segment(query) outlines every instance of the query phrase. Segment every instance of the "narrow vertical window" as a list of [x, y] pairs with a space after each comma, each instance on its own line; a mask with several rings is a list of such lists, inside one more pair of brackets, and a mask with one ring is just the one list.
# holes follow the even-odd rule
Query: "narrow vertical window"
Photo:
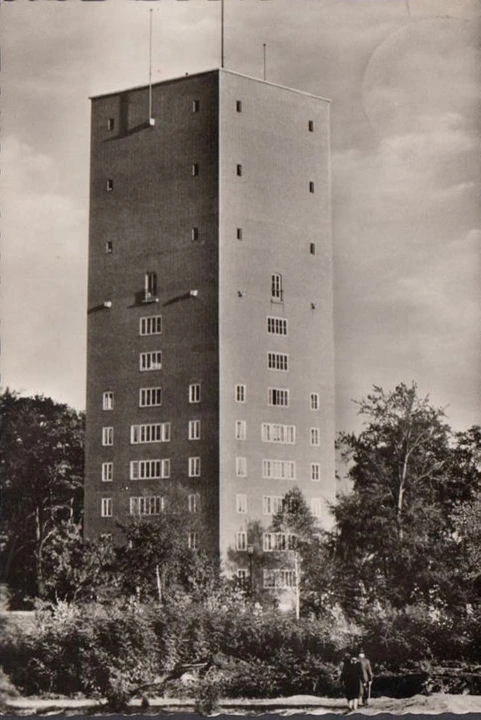
[[199, 403], [201, 400], [201, 387], [200, 383], [194, 383], [189, 385], [189, 403]]
[[105, 253], [108, 254], [112, 254], [113, 250], [113, 242], [111, 241], [106, 241], [105, 246]]
[[192, 112], [195, 113], [199, 112], [200, 110], [200, 100], [198, 99], [194, 99], [192, 102]]
[[310, 396], [310, 409], [313, 411], [318, 411], [320, 406], [320, 404], [319, 393], [311, 393]]
[[201, 474], [201, 457], [188, 457], [188, 477], [199, 477]]
[[200, 502], [198, 493], [193, 493], [188, 495], [188, 511], [192, 513], [197, 513], [199, 509]]
[[314, 122], [313, 120], [309, 120], [308, 123], [308, 128], [309, 132], [313, 132], [314, 130]]
[[236, 497], [236, 509], [237, 513], [239, 513], [243, 514], [247, 513], [247, 498], [246, 494], [237, 494]]
[[277, 301], [282, 301], [283, 297], [282, 279], [282, 275], [278, 273], [271, 274], [271, 299]]
[[311, 255], [315, 255], [316, 253], [316, 247], [315, 243], [310, 243], [310, 253]]
[[245, 420], [236, 420], [235, 423], [235, 438], [238, 440], [246, 440], [246, 434], [247, 424]]
[[190, 420], [188, 423], [188, 440], [199, 440], [201, 436], [201, 420]]
[[199, 546], [198, 539], [198, 533], [194, 531], [192, 531], [188, 533], [188, 545], [189, 549], [193, 550], [197, 550]]
[[106, 182], [106, 191], [109, 192], [113, 191], [113, 179], [109, 178]]
[[242, 177], [242, 164], [237, 164], [236, 167], [236, 175], [240, 177], [241, 175]]
[[147, 302], [151, 301], [155, 299], [157, 295], [157, 272], [149, 271], [144, 274], [144, 301]]
[[236, 102], [236, 112], [241, 113], [242, 111], [242, 101], [238, 100]]
[[310, 181], [309, 184], [309, 191], [310, 193], [314, 193], [315, 189], [315, 186], [313, 181]]
[[311, 480], [314, 481], [320, 481], [320, 463], [311, 463]]
[[113, 445], [114, 433], [114, 428], [112, 427], [103, 427], [102, 430], [102, 445], [105, 446], [111, 446]]
[[110, 117], [107, 121], [107, 130], [109, 131], [113, 131], [115, 126], [115, 122], [114, 118]]
[[101, 498], [101, 517], [111, 517], [113, 513], [113, 505], [112, 498]]
[[236, 533], [236, 550], [239, 551], [246, 551], [247, 549], [247, 534], [245, 531], [241, 531]]
[[191, 235], [192, 239], [192, 241], [198, 241], [199, 239], [199, 229], [197, 226], [193, 226], [192, 229]]
[[238, 240], [242, 240], [242, 236], [243, 236], [242, 232], [242, 228], [238, 227], [236, 231], [236, 237]]
[[111, 482], [113, 479], [113, 462], [106, 462], [102, 463], [102, 470], [101, 477], [103, 482]]
[[195, 163], [192, 163], [192, 176], [198, 176], [199, 174], [199, 165], [197, 162], [193, 162]]
[[114, 392], [112, 391], [105, 391], [102, 396], [102, 409], [105, 410], [113, 410], [114, 406]]
[[246, 385], [242, 384], [239, 384], [235, 385], [235, 401], [237, 402], [244, 403], [246, 400]]
[[320, 444], [320, 429], [317, 427], [314, 427], [310, 428], [310, 445], [313, 446], [319, 446]]
[[235, 459], [235, 469], [237, 477], [247, 477], [247, 457], [241, 457], [237, 456]]

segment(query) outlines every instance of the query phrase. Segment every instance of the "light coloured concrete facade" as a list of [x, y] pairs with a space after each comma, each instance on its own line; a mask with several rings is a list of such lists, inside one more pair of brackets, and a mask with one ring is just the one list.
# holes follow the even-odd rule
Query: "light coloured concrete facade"
[[[154, 85], [152, 92], [154, 127], [148, 124], [148, 88], [138, 88], [93, 99], [90, 252], [86, 488], [85, 534], [114, 531], [115, 519], [128, 520], [130, 497], [167, 493], [176, 482], [199, 494], [206, 527], [204, 545], [226, 559], [239, 541], [250, 545], [249, 528], [254, 520], [269, 525], [265, 498], [279, 497], [297, 485], [327, 523], [326, 501], [334, 499], [334, 370], [329, 155], [329, 101], [224, 70], [216, 70]], [[130, 479], [131, 460], [170, 459], [169, 479]], [[131, 444], [132, 424], [170, 423], [170, 438], [167, 442]], [[139, 408], [140, 388], [162, 387], [161, 405]], [[162, 315], [162, 333], [146, 336], [138, 333], [142, 317]], [[140, 353], [162, 351], [161, 366], [148, 371], [139, 370]], [[146, 272], [156, 272], [155, 296], [145, 302], [144, 283]], [[188, 457], [201, 457], [201, 477], [188, 477]], [[188, 420], [200, 420], [200, 440], [188, 440]], [[189, 403], [189, 384], [201, 384], [201, 402]], [[114, 392], [114, 410], [102, 410], [104, 392]], [[102, 463], [113, 462], [113, 480], [102, 480]], [[105, 427], [113, 427], [113, 445], [101, 445]], [[101, 517], [102, 499], [111, 498], [111, 516]]]

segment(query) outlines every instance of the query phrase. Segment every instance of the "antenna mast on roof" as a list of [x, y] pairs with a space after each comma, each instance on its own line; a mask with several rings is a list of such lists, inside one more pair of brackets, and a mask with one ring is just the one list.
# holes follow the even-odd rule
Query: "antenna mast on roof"
[[263, 43], [263, 80], [266, 81], [266, 43]]
[[221, 68], [224, 68], [224, 0], [221, 0]]
[[155, 126], [155, 120], [152, 115], [152, 8], [149, 11], [149, 112], [149, 126]]

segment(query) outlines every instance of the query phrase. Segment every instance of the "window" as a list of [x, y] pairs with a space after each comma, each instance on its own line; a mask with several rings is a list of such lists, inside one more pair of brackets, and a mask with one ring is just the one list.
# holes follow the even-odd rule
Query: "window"
[[102, 430], [102, 445], [105, 446], [109, 446], [113, 445], [114, 429], [113, 427], [103, 427]]
[[155, 300], [157, 293], [157, 276], [156, 272], [150, 271], [144, 274], [144, 302], [149, 302]]
[[313, 446], [319, 446], [320, 444], [320, 429], [316, 427], [311, 427], [310, 430], [310, 445]]
[[311, 463], [311, 480], [314, 481], [320, 481], [320, 463], [315, 462], [317, 463]]
[[242, 111], [242, 101], [238, 100], [236, 102], [236, 112], [241, 113]]
[[154, 315], [152, 316], [146, 316], [140, 318], [139, 327], [139, 334], [142, 336], [149, 335], [162, 334], [162, 315]]
[[262, 423], [261, 428], [261, 433], [262, 441], [283, 444], [295, 444], [296, 429], [296, 425], [288, 425], [272, 423]]
[[113, 242], [111, 241], [106, 241], [105, 246], [105, 253], [108, 254], [112, 254], [113, 252]]
[[263, 514], [270, 515], [275, 514], [283, 509], [283, 496], [263, 496]]
[[291, 588], [296, 588], [296, 579], [294, 570], [286, 569], [272, 569], [263, 571], [263, 587], [266, 588], [276, 589]]
[[194, 99], [192, 102], [192, 112], [195, 113], [200, 111], [200, 100], [198, 99]]
[[112, 498], [101, 498], [101, 517], [112, 517], [113, 511], [113, 505]]
[[311, 255], [315, 255], [316, 253], [316, 247], [315, 243], [310, 243], [310, 253]]
[[188, 508], [189, 512], [195, 513], [198, 512], [200, 504], [200, 498], [198, 493], [188, 494]]
[[139, 407], [160, 406], [162, 403], [162, 387], [152, 387], [150, 388], [141, 388], [139, 391]]
[[199, 403], [201, 399], [201, 387], [200, 383], [189, 384], [189, 403]]
[[296, 546], [297, 535], [287, 533], [277, 533], [265, 532], [263, 535], [263, 549], [265, 552], [293, 550]]
[[139, 369], [141, 372], [159, 370], [162, 368], [162, 352], [159, 350], [155, 351], [140, 353], [139, 358]]
[[282, 301], [283, 297], [282, 282], [282, 277], [280, 273], [275, 273], [271, 275], [271, 299], [277, 301]]
[[142, 496], [138, 497], [129, 497], [129, 514], [142, 516], [157, 515], [161, 514], [163, 512], [165, 505], [164, 498], [161, 496]]
[[199, 547], [198, 532], [192, 531], [191, 530], [188, 534], [188, 548], [192, 550], [198, 550]]
[[239, 551], [246, 551], [247, 549], [247, 534], [245, 531], [241, 531], [236, 533], [236, 550]]
[[278, 317], [267, 317], [267, 331], [269, 334], [282, 335], [286, 336], [288, 334], [287, 323], [287, 319], [282, 318]]
[[150, 459], [148, 460], [136, 460], [130, 462], [130, 480], [156, 479], [170, 478], [170, 459]]
[[103, 482], [111, 482], [113, 479], [113, 462], [106, 462], [102, 463], [101, 473], [101, 477]]
[[147, 443], [168, 442], [171, 438], [171, 425], [168, 421], [163, 423], [141, 424], [131, 426], [130, 440], [131, 444], [140, 444]]
[[242, 587], [246, 587], [248, 583], [249, 575], [248, 571], [249, 570], [240, 568], [236, 571], [238, 583]]
[[287, 407], [289, 404], [289, 389], [273, 388], [268, 388], [268, 404], [271, 406], [280, 406]]
[[246, 401], [246, 385], [242, 384], [238, 384], [236, 385], [235, 386], [235, 401], [238, 402], [242, 402], [242, 403]]
[[313, 132], [314, 130], [314, 122], [313, 120], [309, 120], [308, 123], [308, 128], [309, 132]]
[[267, 365], [269, 369], [284, 371], [288, 371], [288, 355], [284, 353], [268, 352], [267, 357]]
[[238, 240], [242, 240], [242, 228], [238, 227], [236, 231], [236, 237]]
[[113, 191], [113, 179], [109, 178], [106, 182], [106, 191], [109, 192]]
[[296, 465], [295, 461], [271, 459], [264, 459], [263, 462], [262, 477], [265, 479], [280, 479], [295, 480], [296, 476]]
[[242, 420], [236, 420], [235, 423], [235, 439], [240, 440], [246, 440], [246, 431], [247, 425], [246, 421]]
[[114, 406], [114, 392], [112, 391], [104, 391], [102, 397], [102, 409], [105, 410], [113, 410]]
[[200, 477], [201, 473], [201, 457], [188, 457], [188, 477]]
[[107, 130], [110, 131], [114, 130], [115, 125], [115, 121], [114, 118], [110, 117], [107, 121]]
[[199, 440], [201, 436], [201, 420], [190, 420], [188, 423], [188, 440]]
[[310, 193], [314, 193], [315, 189], [314, 183], [315, 182], [311, 181], [309, 183], [309, 191]]
[[247, 477], [247, 461], [246, 457], [238, 456], [235, 459], [235, 471], [237, 477]]
[[316, 517], [320, 517], [322, 514], [322, 509], [323, 505], [322, 500], [321, 498], [314, 497], [310, 499], [310, 509], [312, 514]]
[[192, 163], [192, 176], [198, 176], [199, 174], [199, 165], [197, 162], [193, 162], [195, 163]]
[[192, 241], [198, 241], [199, 239], [199, 229], [197, 226], [193, 226], [192, 229], [191, 233], [192, 237]]
[[236, 509], [237, 513], [243, 513], [241, 514], [247, 513], [247, 498], [246, 494], [236, 494]]
[[310, 396], [310, 409], [313, 411], [318, 411], [320, 406], [320, 404], [319, 393], [311, 393]]
[[237, 176], [242, 176], [242, 164], [237, 164], [236, 167], [236, 172]]

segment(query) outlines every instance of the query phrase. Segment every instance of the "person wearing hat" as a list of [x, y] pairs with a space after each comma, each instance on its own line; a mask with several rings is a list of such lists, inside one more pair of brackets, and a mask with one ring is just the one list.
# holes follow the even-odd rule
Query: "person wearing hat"
[[345, 653], [340, 679], [344, 689], [344, 693], [350, 710], [357, 710], [360, 697], [362, 693], [362, 669], [358, 658], [355, 654]]
[[370, 661], [365, 654], [363, 648], [360, 648], [358, 656], [362, 672], [362, 689], [360, 699], [362, 705], [368, 705], [371, 692], [371, 686], [373, 679], [373, 673]]

